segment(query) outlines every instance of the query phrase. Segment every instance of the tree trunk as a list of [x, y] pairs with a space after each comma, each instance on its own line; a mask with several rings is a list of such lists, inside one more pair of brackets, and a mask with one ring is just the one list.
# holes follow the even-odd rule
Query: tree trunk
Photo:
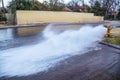
[[108, 13], [106, 9], [105, 15], [105, 19], [109, 18], [108, 17]]
[[[6, 18], [5, 13], [4, 1], [2, 0], [2, 2], [3, 14], [4, 18]], [[5, 22], [6, 24], [6, 19]]]

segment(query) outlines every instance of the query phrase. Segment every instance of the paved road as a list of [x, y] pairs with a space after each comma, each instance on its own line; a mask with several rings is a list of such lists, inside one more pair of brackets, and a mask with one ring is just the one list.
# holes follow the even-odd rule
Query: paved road
[[[41, 72], [37, 74], [32, 75], [23, 77], [10, 77], [12, 78], [5, 77], [1, 77], [0, 80], [120, 80], [120, 50], [118, 49], [113, 48], [105, 45], [100, 44], [101, 50], [94, 50], [82, 55], [79, 55], [71, 57], [63, 61], [62, 61], [53, 68], [49, 69], [49, 71], [45, 72]], [[27, 38], [19, 38], [14, 41], [11, 40], [10, 42], [6, 43], [7, 41], [0, 43], [0, 50], [3, 49], [5, 49], [13, 47], [17, 47], [23, 45], [27, 45], [32, 42], [36, 42], [36, 39], [34, 39], [38, 37], [31, 37]], [[21, 43], [19, 42], [20, 40], [21, 42]], [[7, 44], [4, 44], [5, 43]]]
[[5, 77], [0, 78], [0, 80], [120, 80], [120, 50], [118, 49], [112, 48], [108, 46], [104, 45], [99, 44], [101, 45], [99, 46], [103, 49], [91, 51], [85, 54], [81, 55], [74, 56], [70, 58], [60, 62], [60, 63], [53, 68], [49, 69], [49, 71], [45, 72], [43, 72], [33, 75], [22, 77], [13, 77], [9, 78]]
[[104, 24], [109, 23], [110, 23], [113, 28], [118, 27], [120, 28], [120, 22], [118, 21], [104, 21]]

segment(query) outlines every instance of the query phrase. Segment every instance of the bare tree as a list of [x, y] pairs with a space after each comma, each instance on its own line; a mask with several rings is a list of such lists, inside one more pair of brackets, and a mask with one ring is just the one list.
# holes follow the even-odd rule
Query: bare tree
[[119, 5], [120, 7], [120, 0], [91, 0], [89, 2], [92, 7], [96, 1], [98, 1], [101, 5], [103, 7], [107, 8], [107, 11], [109, 9], [113, 9], [113, 10], [117, 8]]
[[64, 0], [49, 0], [49, 4], [53, 6], [54, 5], [59, 5], [60, 3], [64, 3]]
[[[4, 2], [3, 0], [0, 0], [0, 3], [2, 3], [2, 10], [1, 8], [3, 15], [4, 19], [5, 17], [5, 11], [6, 13], [5, 9]], [[6, 24], [6, 21], [5, 22]]]
[[4, 14], [5, 13], [5, 9], [4, 2], [5, 1], [1, 0], [2, 2], [2, 6]]
[[48, 2], [51, 9], [52, 10], [56, 10], [57, 11], [62, 10], [63, 7], [64, 9], [65, 3], [64, 5], [64, 0], [49, 0], [49, 2]]
[[70, 6], [78, 6], [82, 5], [83, 2], [84, 4], [84, 0], [72, 0], [67, 4]]
[[98, 1], [101, 5], [102, 8], [103, 6], [106, 10], [105, 18], [106, 17], [107, 17], [110, 12], [111, 14], [111, 11], [116, 11], [120, 6], [120, 0], [90, 0], [91, 7], [93, 4], [94, 6], [95, 1]]
[[[106, 12], [105, 17], [109, 16], [107, 15], [113, 12], [117, 11], [117, 9], [119, 5], [120, 1], [118, 0], [103, 0], [102, 6], [106, 8]], [[115, 16], [114, 17], [115, 19]]]
[[92, 7], [94, 5], [96, 0], [90, 0], [89, 2]]

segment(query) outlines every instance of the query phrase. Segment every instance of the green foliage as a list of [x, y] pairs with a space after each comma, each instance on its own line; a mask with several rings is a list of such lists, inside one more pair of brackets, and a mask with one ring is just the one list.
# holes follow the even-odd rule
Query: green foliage
[[42, 3], [41, 3], [37, 0], [12, 0], [9, 4], [8, 8], [11, 9], [12, 14], [13, 13], [17, 10], [48, 10], [57, 11], [61, 11], [64, 7], [64, 3], [60, 2], [58, 1], [60, 0], [53, 0], [51, 1], [53, 2], [49, 3], [46, 1], [45, 1]]
[[30, 10], [32, 7], [34, 3], [34, 0], [13, 0], [9, 3], [8, 8], [11, 9], [12, 14], [13, 13], [17, 10]]
[[4, 13], [8, 13], [8, 12], [7, 8], [2, 9], [4, 8], [2, 7], [0, 7], [0, 14]]
[[86, 8], [89, 13], [91, 9], [90, 6], [89, 6], [85, 4], [83, 6]]
[[119, 11], [117, 15], [117, 19], [120, 20], [120, 9], [117, 11]]
[[53, 5], [55, 6], [50, 6], [50, 10], [53, 11], [62, 11], [64, 7], [62, 6], [57, 6]]
[[0, 21], [6, 21], [6, 19], [4, 15], [5, 15], [6, 12], [7, 14], [7, 9], [4, 8], [4, 10], [1, 6], [0, 11]]
[[80, 12], [80, 10], [78, 9], [73, 9], [74, 12]]
[[100, 6], [102, 5], [97, 1], [95, 3], [91, 8], [90, 12], [94, 13], [96, 16], [104, 16], [106, 11], [106, 8]]
[[6, 21], [6, 18], [2, 16], [4, 15], [0, 14], [0, 21]]
[[47, 10], [46, 6], [39, 2], [40, 1], [35, 1], [31, 8], [29, 9], [32, 10], [42, 10], [46, 9]]
[[65, 6], [65, 3], [64, 5], [63, 0], [49, 0], [49, 3], [48, 3], [51, 11], [62, 11]]

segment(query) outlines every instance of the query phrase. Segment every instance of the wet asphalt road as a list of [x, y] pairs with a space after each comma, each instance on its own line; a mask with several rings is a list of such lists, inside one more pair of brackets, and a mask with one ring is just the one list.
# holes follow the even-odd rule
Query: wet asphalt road
[[[100, 44], [101, 49], [99, 50], [95, 50], [87, 52], [86, 54], [73, 56], [57, 64], [56, 65], [55, 67], [51, 68], [47, 71], [38, 73], [33, 75], [21, 77], [1, 77], [0, 80], [120, 80], [120, 50], [118, 49], [113, 48], [105, 45], [102, 45]], [[25, 41], [26, 39], [23, 41], [25, 42], [23, 43], [28, 42], [28, 43], [32, 41], [32, 38], [31, 41]], [[30, 36], [28, 39], [31, 38]], [[35, 39], [34, 37], [33, 41]], [[15, 44], [14, 45], [15, 47]]]
[[[47, 71], [38, 73], [33, 75], [21, 77], [0, 77], [0, 80], [120, 80], [120, 50], [118, 49], [113, 48], [105, 45], [100, 44], [101, 49], [100, 50], [96, 50], [90, 51], [85, 54], [73, 56], [57, 64], [56, 65], [55, 67], [51, 68]], [[16, 47], [20, 47], [20, 46], [36, 44], [40, 41], [37, 41], [42, 39], [37, 36], [31, 37], [25, 37], [19, 38], [19, 37], [13, 40], [6, 41], [0, 42], [0, 50], [3, 50]]]
[[5, 50], [6, 49], [19, 47], [24, 46], [33, 45], [43, 41], [44, 39], [42, 36], [42, 34], [38, 34], [38, 35], [29, 36], [25, 37], [16, 37], [12, 39], [8, 40], [0, 41], [0, 50]]

